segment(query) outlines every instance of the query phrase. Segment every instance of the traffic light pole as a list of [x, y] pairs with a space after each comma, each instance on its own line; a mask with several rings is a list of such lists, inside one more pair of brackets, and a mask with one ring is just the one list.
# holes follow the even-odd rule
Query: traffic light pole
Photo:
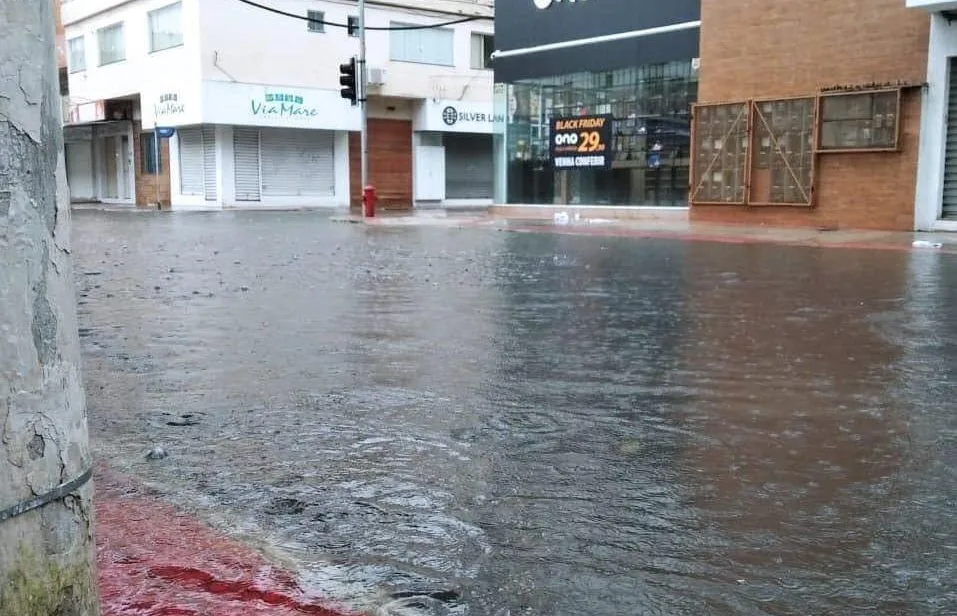
[[363, 194], [369, 184], [368, 163], [368, 76], [366, 60], [366, 47], [365, 0], [358, 0], [359, 18], [359, 30], [360, 48], [358, 64], [359, 68], [357, 93], [360, 99], [361, 121], [361, 190]]

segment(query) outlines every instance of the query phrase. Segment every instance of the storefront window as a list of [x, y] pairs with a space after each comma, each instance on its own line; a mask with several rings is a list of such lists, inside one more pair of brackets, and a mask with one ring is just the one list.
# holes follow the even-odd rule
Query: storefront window
[[[697, 98], [697, 75], [690, 60], [596, 73], [584, 73], [497, 86], [506, 108], [506, 121], [500, 125], [496, 143], [504, 152], [504, 173], [497, 174], [499, 196], [514, 204], [688, 206], [690, 130], [690, 106]], [[613, 117], [613, 162], [610, 169], [554, 170], [549, 157], [550, 127], [553, 118], [611, 113]]]

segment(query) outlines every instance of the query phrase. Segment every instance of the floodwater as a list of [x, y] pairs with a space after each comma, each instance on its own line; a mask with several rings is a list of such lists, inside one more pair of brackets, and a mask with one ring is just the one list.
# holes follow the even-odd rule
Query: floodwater
[[[125, 214], [80, 212], [73, 217], [81, 329], [94, 448], [112, 467], [144, 479], [170, 502], [255, 546], [312, 587], [372, 613], [398, 614], [403, 605], [433, 616], [613, 615], [956, 614], [957, 603], [957, 257], [940, 254], [807, 248], [430, 228], [374, 228], [334, 223], [316, 213]], [[161, 461], [143, 457], [157, 444], [171, 453]]]

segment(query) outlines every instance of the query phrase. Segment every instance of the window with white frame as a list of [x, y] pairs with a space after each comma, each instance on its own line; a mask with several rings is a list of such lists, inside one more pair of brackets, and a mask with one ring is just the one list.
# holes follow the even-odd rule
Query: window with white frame
[[494, 41], [492, 35], [477, 33], [472, 33], [471, 38], [471, 68], [476, 70], [487, 69], [491, 69], [491, 55], [494, 50]]
[[124, 26], [122, 22], [102, 28], [97, 31], [97, 36], [99, 56], [99, 65], [105, 65], [125, 60], [125, 47]]
[[[390, 60], [397, 61], [447, 66], [454, 66], [454, 30], [443, 28], [420, 28], [407, 30], [391, 30], [390, 35]], [[415, 24], [392, 22], [389, 26], [396, 28], [415, 26]]]
[[79, 36], [68, 40], [68, 66], [71, 73], [81, 72], [86, 70], [85, 46], [85, 40], [83, 36]]
[[183, 45], [182, 10], [182, 2], [177, 2], [153, 11], [148, 14], [150, 43], [150, 51], [155, 52]]

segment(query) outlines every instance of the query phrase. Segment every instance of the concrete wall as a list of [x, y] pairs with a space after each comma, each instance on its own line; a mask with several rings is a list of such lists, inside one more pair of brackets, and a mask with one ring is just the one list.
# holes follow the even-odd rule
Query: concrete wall
[[[901, 0], [804, 0], [702, 0], [701, 57], [699, 101], [718, 102], [766, 97], [813, 96], [825, 87], [902, 81], [919, 84], [924, 81], [930, 17], [920, 11], [908, 10]], [[787, 207], [753, 208], [730, 206], [694, 206], [691, 215], [693, 220], [803, 226], [830, 226], [908, 230], [913, 228], [921, 90], [907, 90], [901, 114], [902, 132], [901, 152], [888, 153], [826, 154], [818, 157], [815, 209]]]
[[[345, 29], [327, 25], [323, 33], [309, 32], [306, 22], [272, 14], [228, 0], [203, 0], [200, 14], [202, 35], [202, 79], [207, 80], [232, 81], [257, 84], [280, 84], [288, 86], [339, 90], [338, 65], [358, 53], [359, 38], [348, 36]], [[385, 84], [372, 92], [379, 96], [423, 98], [432, 97], [492, 101], [492, 70], [471, 70], [471, 32], [492, 34], [494, 24], [489, 20], [450, 26], [454, 30], [455, 66], [450, 67], [389, 61], [389, 32], [368, 31], [368, 60], [370, 68], [383, 68], [386, 72]], [[327, 21], [345, 24], [350, 15], [358, 15], [354, 3], [284, 0], [274, 0], [269, 6], [305, 17], [307, 10], [323, 10]], [[421, 11], [405, 14], [394, 9], [376, 8], [370, 4], [367, 13], [367, 26], [388, 27], [393, 20], [418, 24], [438, 23], [456, 19], [454, 15], [424, 16]], [[252, 46], [248, 41], [262, 41]]]
[[950, 85], [949, 64], [950, 58], [957, 57], [957, 24], [951, 24], [941, 14], [934, 14], [932, 18], [927, 70], [927, 87], [922, 115], [917, 195], [915, 209], [916, 216], [915, 225], [918, 230], [940, 230], [957, 231], [957, 221], [940, 221], [942, 201], [949, 97], [948, 93]]

